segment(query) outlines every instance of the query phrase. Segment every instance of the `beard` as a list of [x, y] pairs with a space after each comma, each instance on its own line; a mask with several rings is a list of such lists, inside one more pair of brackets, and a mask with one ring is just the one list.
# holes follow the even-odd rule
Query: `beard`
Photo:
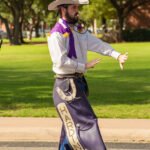
[[68, 11], [66, 11], [66, 15], [65, 16], [67, 20], [68, 23], [71, 24], [76, 24], [77, 23], [79, 19], [77, 15], [79, 14], [77, 13], [73, 16], [69, 15]]

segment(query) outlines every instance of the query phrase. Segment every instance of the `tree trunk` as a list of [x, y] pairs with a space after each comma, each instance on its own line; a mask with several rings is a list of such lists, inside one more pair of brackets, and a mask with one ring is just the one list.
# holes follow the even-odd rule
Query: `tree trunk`
[[107, 27], [106, 19], [103, 15], [101, 19], [102, 23], [102, 27], [105, 34], [106, 33], [108, 32]]
[[35, 36], [36, 38], [40, 37], [39, 30], [39, 20], [35, 25]]
[[13, 44], [16, 45], [20, 45], [21, 44], [20, 37], [20, 33], [21, 29], [20, 31], [20, 25], [19, 21], [20, 17], [19, 13], [16, 9], [15, 12], [13, 16], [14, 18], [14, 30], [13, 34], [14, 32]]
[[122, 14], [118, 13], [118, 15], [119, 27], [118, 31], [119, 31], [118, 35], [118, 39], [121, 43], [123, 40], [123, 28], [124, 22], [124, 18]]
[[40, 37], [39, 31], [40, 23], [40, 17], [38, 15], [37, 20], [37, 21], [35, 25], [35, 37], [38, 37], [36, 38]]
[[115, 9], [116, 7], [118, 19], [118, 23], [116, 28], [118, 32], [118, 37], [117, 35], [118, 42], [122, 42], [123, 40], [123, 31], [124, 17], [124, 8], [121, 6], [123, 6], [122, 1], [112, 0], [110, 0], [110, 1], [114, 7]]
[[29, 31], [29, 40], [32, 40], [32, 35], [33, 29], [32, 27]]
[[22, 28], [22, 21], [20, 24], [20, 42], [22, 43], [26, 43], [24, 40]]
[[20, 31], [20, 39], [21, 43], [27, 43], [24, 41], [23, 32], [23, 23], [24, 17], [24, 13], [22, 11], [21, 15], [21, 19], [19, 24], [20, 28], [19, 27]]
[[12, 36], [9, 26], [8, 20], [5, 18], [3, 18], [0, 14], [0, 18], [5, 25], [7, 31], [7, 35], [11, 45], [12, 44], [13, 44]]
[[20, 23], [20, 39], [21, 43], [27, 43], [24, 41], [23, 32], [23, 16]]
[[24, 8], [25, 0], [18, 0], [20, 1], [16, 0], [18, 1], [14, 0], [3, 0], [3, 2], [10, 11], [12, 15], [13, 19], [13, 27], [12, 40], [12, 44], [16, 45], [20, 45], [23, 41], [22, 30], [21, 26], [22, 28], [22, 23], [19, 23], [23, 21], [22, 19], [23, 19], [22, 17], [24, 13]]

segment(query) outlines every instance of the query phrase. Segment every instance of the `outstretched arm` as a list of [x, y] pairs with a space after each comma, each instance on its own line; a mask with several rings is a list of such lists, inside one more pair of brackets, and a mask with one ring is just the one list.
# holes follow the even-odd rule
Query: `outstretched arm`
[[91, 51], [99, 53], [103, 55], [110, 56], [114, 58], [119, 61], [120, 67], [122, 71], [123, 69], [123, 65], [128, 58], [128, 54], [126, 53], [127, 54], [122, 54], [116, 51], [107, 43], [97, 38], [89, 33], [87, 33], [88, 35], [88, 49]]

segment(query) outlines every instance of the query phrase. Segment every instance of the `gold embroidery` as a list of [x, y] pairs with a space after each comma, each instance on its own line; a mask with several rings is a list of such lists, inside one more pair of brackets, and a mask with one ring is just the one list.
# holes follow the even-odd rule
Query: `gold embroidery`
[[60, 97], [64, 100], [69, 101], [73, 100], [76, 96], [76, 89], [75, 84], [73, 80], [74, 79], [69, 79], [70, 81], [71, 86], [72, 90], [71, 96], [70, 94], [69, 96], [65, 95], [65, 93], [58, 87], [57, 86], [56, 90]]
[[[64, 39], [65, 38], [69, 37], [69, 33], [67, 32], [63, 34]], [[49, 37], [52, 35], [50, 33], [46, 33], [46, 36]]]
[[63, 37], [67, 38], [68, 36], [69, 38], [69, 33], [67, 32], [63, 34]]
[[57, 107], [63, 121], [64, 125], [66, 129], [67, 135], [69, 142], [74, 150], [84, 150], [77, 137], [77, 135], [75, 125], [71, 116], [67, 108], [65, 103], [60, 103]]
[[49, 37], [52, 35], [50, 33], [46, 33], [46, 36]]

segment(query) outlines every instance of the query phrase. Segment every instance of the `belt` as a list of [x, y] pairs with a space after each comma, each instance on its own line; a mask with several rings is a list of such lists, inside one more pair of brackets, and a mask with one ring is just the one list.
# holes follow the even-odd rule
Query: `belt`
[[57, 74], [53, 77], [62, 79], [65, 78], [80, 78], [84, 76], [84, 74], [82, 73], [76, 73], [72, 74]]

